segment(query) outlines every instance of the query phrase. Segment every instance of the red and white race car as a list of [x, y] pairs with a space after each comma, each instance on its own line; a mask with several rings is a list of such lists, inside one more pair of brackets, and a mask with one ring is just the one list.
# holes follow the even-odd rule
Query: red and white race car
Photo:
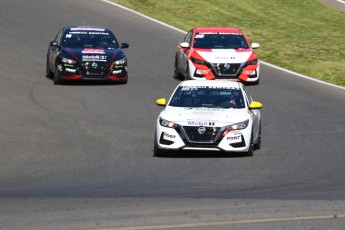
[[222, 79], [229, 79], [244, 82], [249, 82], [255, 84], [259, 84], [260, 67], [257, 55], [253, 50], [259, 48], [259, 43], [252, 43], [250, 46], [247, 39], [239, 29], [233, 28], [192, 28], [186, 35], [183, 41], [178, 44], [176, 52], [174, 72], [174, 78], [181, 79], [205, 80]]

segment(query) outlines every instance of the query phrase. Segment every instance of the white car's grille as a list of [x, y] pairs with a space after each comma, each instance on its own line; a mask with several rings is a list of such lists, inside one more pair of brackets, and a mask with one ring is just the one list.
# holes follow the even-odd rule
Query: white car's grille
[[216, 142], [219, 136], [220, 127], [205, 127], [204, 133], [203, 130], [199, 130], [200, 126], [184, 126], [182, 127], [188, 139], [187, 141], [194, 142], [212, 143]]

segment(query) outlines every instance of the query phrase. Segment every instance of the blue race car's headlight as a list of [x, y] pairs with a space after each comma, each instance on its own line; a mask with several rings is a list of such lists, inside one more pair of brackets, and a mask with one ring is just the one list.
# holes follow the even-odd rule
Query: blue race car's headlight
[[115, 65], [122, 65], [126, 63], [127, 62], [127, 58], [123, 58], [123, 59], [118, 60], [112, 63]]
[[169, 121], [162, 118], [159, 118], [159, 122], [161, 126], [171, 128], [175, 128], [178, 126], [174, 123]]
[[75, 61], [71, 59], [66, 58], [62, 58], [62, 62], [65, 63], [72, 64], [76, 64], [76, 61]]

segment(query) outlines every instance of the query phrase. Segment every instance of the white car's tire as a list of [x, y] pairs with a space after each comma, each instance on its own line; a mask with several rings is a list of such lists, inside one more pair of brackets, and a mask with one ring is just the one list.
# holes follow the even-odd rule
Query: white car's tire
[[157, 139], [156, 132], [154, 135], [154, 152], [153, 156], [156, 157], [162, 157], [164, 155], [165, 151], [161, 149], [158, 148]]
[[249, 148], [247, 152], [246, 151], [246, 156], [252, 157], [254, 153], [254, 148], [253, 137], [253, 133], [251, 136]]
[[254, 146], [255, 151], [256, 149], [260, 149], [261, 147], [261, 124], [260, 122], [259, 128], [258, 139]]

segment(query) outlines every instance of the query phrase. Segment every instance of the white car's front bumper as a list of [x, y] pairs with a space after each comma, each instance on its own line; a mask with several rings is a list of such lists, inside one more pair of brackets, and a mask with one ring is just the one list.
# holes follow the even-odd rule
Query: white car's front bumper
[[[180, 126], [176, 128], [169, 128], [161, 126], [157, 120], [157, 127], [156, 134], [157, 146], [159, 149], [172, 150], [194, 150], [215, 151], [238, 152], [247, 152], [249, 148], [251, 139], [251, 123], [247, 128], [240, 130], [231, 131], [223, 135], [224, 129], [218, 128], [217, 132], [210, 134], [204, 134], [213, 136], [214, 138], [210, 140], [204, 139], [200, 133], [200, 137], [197, 131], [198, 127], [192, 127]], [[188, 135], [184, 128], [189, 128]], [[207, 127], [211, 129], [213, 127]]]

